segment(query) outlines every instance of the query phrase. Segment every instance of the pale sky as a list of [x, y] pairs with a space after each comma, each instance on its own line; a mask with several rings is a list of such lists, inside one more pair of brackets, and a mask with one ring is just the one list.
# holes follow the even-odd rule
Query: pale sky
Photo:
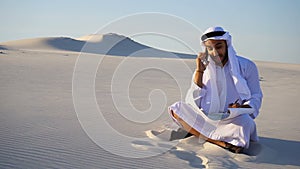
[[[148, 12], [162, 13], [177, 17], [193, 25], [203, 32], [207, 27], [219, 25], [222, 26], [231, 33], [234, 45], [239, 55], [242, 55], [253, 60], [258, 60], [293, 63], [300, 63], [300, 56], [298, 46], [298, 40], [300, 36], [300, 1], [296, 0], [254, 0], [250, 1], [232, 0], [209, 0], [205, 1], [197, 0], [178, 1], [172, 0], [165, 0], [161, 1], [155, 0], [148, 1], [138, 0], [88, 0], [84, 1], [62, 0], [0, 0], [0, 18], [1, 22], [0, 31], [0, 42], [20, 39], [40, 37], [66, 36], [74, 38], [95, 33], [108, 24], [126, 16]], [[161, 36], [147, 36], [132, 38], [139, 42], [166, 50], [188, 52], [181, 44], [177, 44], [174, 40]], [[151, 23], [156, 21], [146, 19], [138, 23], [131, 22], [126, 25], [126, 29], [138, 27], [147, 27], [147, 30], [151, 30]], [[171, 29], [162, 25], [162, 29], [170, 29], [170, 31], [186, 34], [187, 40], [191, 36], [190, 32], [177, 27]], [[192, 41], [188, 43], [196, 51], [200, 51], [199, 42]], [[201, 34], [192, 34], [199, 39]], [[122, 26], [119, 31], [114, 33], [122, 33]]]

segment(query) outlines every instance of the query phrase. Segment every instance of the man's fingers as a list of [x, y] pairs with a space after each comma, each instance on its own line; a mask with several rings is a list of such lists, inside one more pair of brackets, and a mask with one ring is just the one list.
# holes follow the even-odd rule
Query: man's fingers
[[205, 53], [203, 52], [201, 52], [198, 54], [198, 58], [203, 59], [205, 57]]

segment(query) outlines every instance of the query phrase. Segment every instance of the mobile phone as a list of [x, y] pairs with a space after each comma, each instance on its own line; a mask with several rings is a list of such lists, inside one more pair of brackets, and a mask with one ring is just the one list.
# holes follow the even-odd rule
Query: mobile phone
[[205, 50], [205, 57], [201, 59], [201, 61], [206, 67], [208, 64], [208, 52], [206, 48]]

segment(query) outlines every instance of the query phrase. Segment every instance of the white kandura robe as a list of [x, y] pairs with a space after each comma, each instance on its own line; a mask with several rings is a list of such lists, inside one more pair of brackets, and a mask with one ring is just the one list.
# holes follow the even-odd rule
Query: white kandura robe
[[[251, 94], [251, 98], [247, 100], [246, 104], [250, 105], [254, 111], [251, 115], [247, 114], [242, 114], [232, 118], [228, 118], [228, 114], [224, 113], [209, 114], [211, 95], [211, 90], [208, 85], [201, 88], [199, 87], [192, 81], [191, 87], [187, 94], [185, 102], [177, 102], [169, 107], [169, 114], [173, 110], [178, 116], [193, 128], [205, 136], [212, 139], [224, 141], [233, 144], [233, 145], [248, 148], [250, 140], [253, 141], [258, 141], [258, 138], [256, 130], [256, 125], [253, 119], [259, 114], [259, 109], [261, 105], [262, 95], [259, 83], [258, 72], [256, 65], [251, 61], [245, 58], [237, 56], [237, 58], [241, 75], [247, 82]], [[219, 69], [223, 69], [226, 77], [226, 98], [224, 111], [226, 112], [228, 104], [235, 102], [238, 99], [242, 100], [240, 97], [230, 73], [230, 64], [227, 63], [223, 68], [217, 68]], [[179, 125], [181, 124], [171, 115], [174, 121]], [[220, 86], [219, 82], [217, 80], [217, 85]]]

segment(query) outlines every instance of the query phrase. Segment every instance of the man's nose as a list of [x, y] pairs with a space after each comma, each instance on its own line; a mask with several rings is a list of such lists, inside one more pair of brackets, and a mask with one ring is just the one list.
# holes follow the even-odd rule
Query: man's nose
[[218, 56], [218, 53], [216, 49], [214, 47], [212, 52], [213, 56]]

